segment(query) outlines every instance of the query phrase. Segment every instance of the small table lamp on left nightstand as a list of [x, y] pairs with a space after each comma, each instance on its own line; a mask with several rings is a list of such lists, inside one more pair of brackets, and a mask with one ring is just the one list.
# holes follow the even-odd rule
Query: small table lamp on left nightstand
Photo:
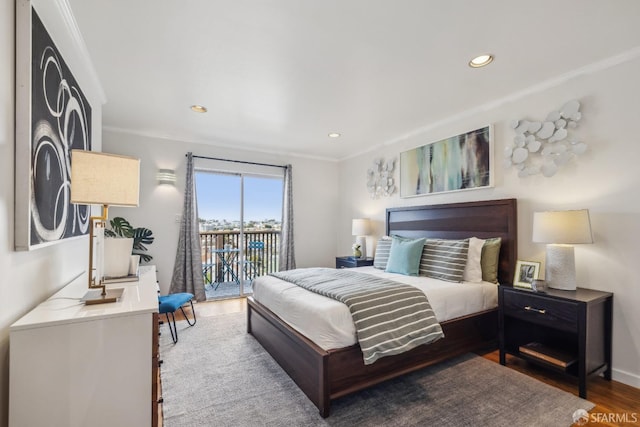
[[356, 237], [356, 244], [360, 245], [361, 254], [358, 258], [366, 258], [366, 237], [370, 232], [370, 222], [368, 218], [364, 218], [360, 219], [352, 219], [352, 235]]
[[139, 176], [140, 160], [135, 158], [104, 153], [80, 150], [72, 150], [71, 163], [71, 202], [77, 204], [102, 205], [102, 216], [91, 216], [89, 220], [89, 253], [88, 284], [89, 290], [82, 300], [87, 304], [94, 304], [114, 302], [122, 295], [123, 289], [106, 289], [105, 285], [102, 280], [102, 260], [103, 254], [101, 250], [96, 250], [94, 239], [100, 235], [103, 239], [108, 213], [108, 206], [138, 206], [139, 200]]

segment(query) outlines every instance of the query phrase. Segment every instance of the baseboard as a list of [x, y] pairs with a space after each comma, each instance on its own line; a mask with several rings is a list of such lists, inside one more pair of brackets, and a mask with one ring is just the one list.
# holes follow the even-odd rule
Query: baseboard
[[636, 388], [640, 388], [640, 375], [635, 374], [618, 369], [613, 368], [612, 371], [612, 379], [619, 382], [629, 385]]

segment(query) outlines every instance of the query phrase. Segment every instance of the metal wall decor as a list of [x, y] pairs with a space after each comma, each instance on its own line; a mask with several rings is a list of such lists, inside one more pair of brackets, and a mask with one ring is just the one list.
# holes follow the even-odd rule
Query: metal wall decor
[[569, 136], [569, 130], [577, 127], [578, 122], [581, 118], [580, 103], [576, 100], [570, 100], [560, 109], [549, 113], [544, 121], [536, 121], [520, 120], [513, 121], [511, 125], [516, 134], [513, 141], [513, 145], [505, 148], [504, 155], [504, 163], [505, 167], [515, 166], [519, 177], [525, 177], [541, 173], [544, 177], [550, 177], [556, 174], [558, 170], [576, 156], [584, 153], [588, 148], [586, 143], [578, 141]]
[[382, 158], [373, 161], [373, 166], [367, 170], [367, 189], [372, 199], [375, 199], [383, 196], [388, 197], [394, 193], [396, 189], [394, 182], [393, 175], [395, 164], [395, 159], [392, 159], [385, 162]]

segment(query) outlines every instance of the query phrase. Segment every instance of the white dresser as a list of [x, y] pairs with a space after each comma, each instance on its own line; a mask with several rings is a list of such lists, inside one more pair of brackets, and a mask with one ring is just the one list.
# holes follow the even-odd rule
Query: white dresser
[[139, 282], [118, 283], [108, 287], [126, 289], [117, 303], [85, 305], [78, 300], [87, 292], [86, 275], [82, 275], [15, 323], [10, 328], [10, 373], [9, 426], [14, 427], [75, 427], [100, 426], [137, 427], [157, 425], [157, 393], [156, 389], [158, 308], [156, 274], [154, 266], [141, 266]]

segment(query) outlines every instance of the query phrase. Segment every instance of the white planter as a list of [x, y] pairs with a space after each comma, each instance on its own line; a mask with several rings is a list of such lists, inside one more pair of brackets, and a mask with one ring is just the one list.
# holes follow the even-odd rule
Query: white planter
[[130, 258], [129, 269], [128, 274], [131, 275], [137, 275], [138, 273], [138, 269], [140, 261], [140, 255], [131, 255]]
[[104, 271], [103, 273], [105, 277], [122, 277], [128, 275], [133, 244], [133, 238], [105, 238], [104, 245]]

